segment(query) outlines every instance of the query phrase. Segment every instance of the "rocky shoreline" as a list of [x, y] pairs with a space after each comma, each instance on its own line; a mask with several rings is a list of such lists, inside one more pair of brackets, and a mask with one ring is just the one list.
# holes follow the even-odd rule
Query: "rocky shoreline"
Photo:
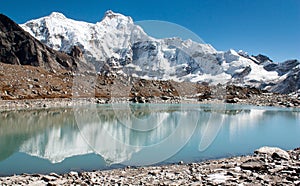
[[59, 175], [55, 173], [51, 173], [47, 175], [37, 174], [26, 174], [7, 177], [0, 177], [0, 185], [300, 185], [300, 147], [293, 150], [286, 151], [279, 148], [271, 147], [262, 147], [254, 152], [252, 155], [242, 156], [212, 160], [196, 163], [186, 164], [180, 161], [178, 164], [146, 167], [128, 167], [121, 169], [117, 169], [101, 171], [85, 172], [73, 172]]
[[126, 103], [150, 103], [157, 104], [155, 103], [178, 104], [188, 104], [186, 103], [195, 104], [238, 104], [258, 106], [270, 106], [281, 107], [296, 108], [300, 108], [300, 98], [291, 98], [291, 96], [287, 95], [268, 93], [259, 95], [252, 95], [252, 97], [248, 99], [233, 98], [224, 100], [216, 99], [203, 99], [201, 100], [193, 98], [175, 97], [166, 97], [168, 96], [161, 97], [143, 98], [145, 97], [125, 98], [115, 98], [111, 99], [107, 98], [78, 98], [74, 99], [70, 98], [63, 98], [41, 99], [34, 99], [12, 100], [0, 100], [0, 111], [16, 110], [29, 109], [46, 108], [67, 107], [71, 107], [76, 105], [87, 104], [103, 104]]

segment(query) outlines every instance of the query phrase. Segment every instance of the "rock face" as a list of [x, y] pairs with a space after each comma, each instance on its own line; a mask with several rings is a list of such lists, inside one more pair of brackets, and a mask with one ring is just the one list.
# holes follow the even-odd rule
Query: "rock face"
[[300, 62], [297, 60], [288, 60], [282, 63], [268, 63], [263, 67], [268, 71], [274, 71], [279, 72], [277, 73], [281, 76], [288, 73], [292, 69], [297, 68], [298, 65], [299, 67]]
[[274, 84], [270, 90], [274, 92], [283, 93], [285, 94], [293, 92], [297, 92], [300, 88], [300, 62], [297, 60], [288, 60], [282, 63], [267, 63], [264, 65], [264, 69], [268, 71], [276, 71], [282, 78], [279, 79], [276, 84]]
[[290, 60], [280, 64], [276, 64], [275, 67], [276, 71], [283, 76], [285, 76], [285, 78], [283, 78], [275, 85], [271, 88], [271, 91], [276, 92], [287, 94], [287, 93], [296, 92], [300, 90], [300, 62], [297, 60]]
[[256, 56], [251, 56], [253, 57], [257, 60], [259, 64], [261, 64], [267, 62], [273, 62], [270, 58], [264, 55], [260, 54]]
[[68, 56], [66, 53], [58, 52], [54, 50], [43, 44], [21, 28], [21, 27], [6, 16], [0, 13], [0, 62], [17, 65], [24, 65], [37, 66], [42, 67], [47, 70], [54, 70], [54, 71], [63, 69], [66, 70], [77, 70], [81, 63], [75, 57], [80, 57], [80, 53], [77, 52], [77, 50], [74, 50], [74, 57]]

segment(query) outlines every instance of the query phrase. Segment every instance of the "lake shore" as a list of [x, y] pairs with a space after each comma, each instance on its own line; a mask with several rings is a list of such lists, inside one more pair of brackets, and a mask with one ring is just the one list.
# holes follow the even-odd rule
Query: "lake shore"
[[296, 97], [292, 98], [288, 95], [277, 94], [269, 93], [257, 95], [253, 95], [246, 99], [242, 99], [236, 98], [223, 100], [219, 99], [201, 99], [182, 97], [154, 97], [150, 98], [136, 97], [132, 98], [128, 97], [118, 98], [97, 98], [93, 97], [89, 98], [63, 98], [41, 99], [32, 99], [10, 100], [0, 100], [0, 111], [17, 110], [28, 109], [47, 108], [68, 107], [72, 107], [77, 105], [90, 104], [103, 104], [126, 103], [139, 103], [168, 104], [223, 104], [227, 103], [232, 104], [238, 104], [258, 106], [270, 106], [281, 107], [296, 108], [300, 108], [300, 99]]
[[269, 185], [300, 185], [300, 148], [287, 151], [278, 148], [270, 147], [262, 147], [254, 152], [252, 155], [233, 157], [188, 164], [181, 162], [177, 164], [157, 166], [141, 167], [129, 167], [121, 169], [117, 169], [101, 171], [85, 172], [73, 172], [59, 175], [55, 173], [51, 173], [47, 175], [39, 174], [26, 174], [7, 177], [0, 177], [0, 185], [95, 185], [183, 185]]

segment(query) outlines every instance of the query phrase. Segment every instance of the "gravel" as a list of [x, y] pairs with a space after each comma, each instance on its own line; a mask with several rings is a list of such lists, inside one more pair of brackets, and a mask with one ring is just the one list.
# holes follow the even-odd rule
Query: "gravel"
[[[38, 174], [30, 175], [26, 174], [7, 177], [0, 177], [0, 185], [300, 185], [300, 148], [287, 151], [277, 148], [275, 152], [273, 147], [264, 147], [264, 151], [256, 150], [254, 154], [245, 156], [234, 157], [188, 164], [181, 162], [177, 164], [159, 166], [141, 167], [129, 167], [121, 169], [117, 169], [101, 171], [85, 172], [72, 172], [65, 174], [59, 175], [55, 173], [51, 173], [48, 175]], [[273, 155], [278, 152], [289, 155], [288, 159]]]

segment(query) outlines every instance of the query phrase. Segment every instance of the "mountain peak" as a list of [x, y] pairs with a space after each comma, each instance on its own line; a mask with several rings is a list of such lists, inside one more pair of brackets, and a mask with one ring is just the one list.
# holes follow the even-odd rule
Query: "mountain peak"
[[105, 17], [111, 17], [119, 15], [111, 10], [107, 10], [105, 13]]
[[102, 20], [102, 21], [106, 19], [110, 19], [108, 20], [114, 19], [125, 20], [129, 22], [132, 22], [133, 24], [133, 21], [131, 17], [123, 15], [123, 14], [113, 12], [112, 10], [107, 10], [109, 11], [106, 11], [104, 16]]
[[66, 19], [66, 18], [62, 13], [56, 12], [52, 12], [49, 16], [49, 17], [54, 18], [62, 19]]

